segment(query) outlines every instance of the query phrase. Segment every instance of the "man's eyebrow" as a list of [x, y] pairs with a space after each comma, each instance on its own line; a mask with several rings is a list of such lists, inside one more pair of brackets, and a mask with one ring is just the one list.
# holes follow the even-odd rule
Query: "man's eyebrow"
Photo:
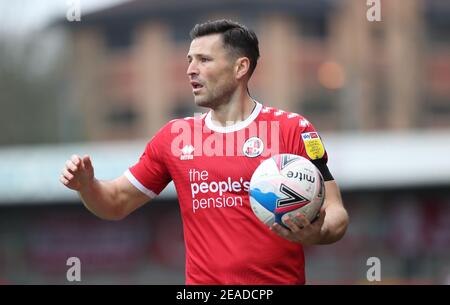
[[188, 59], [194, 57], [210, 57], [212, 56], [202, 53], [195, 53], [193, 54], [187, 54], [187, 56], [186, 56]]

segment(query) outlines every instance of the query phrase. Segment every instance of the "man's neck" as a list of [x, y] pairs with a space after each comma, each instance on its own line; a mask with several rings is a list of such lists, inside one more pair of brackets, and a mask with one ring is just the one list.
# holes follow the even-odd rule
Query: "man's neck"
[[211, 118], [214, 123], [221, 126], [228, 126], [233, 125], [242, 121], [249, 117], [256, 105], [256, 102], [248, 95], [247, 90], [238, 93], [234, 96], [230, 98], [230, 101], [219, 106], [211, 110]]

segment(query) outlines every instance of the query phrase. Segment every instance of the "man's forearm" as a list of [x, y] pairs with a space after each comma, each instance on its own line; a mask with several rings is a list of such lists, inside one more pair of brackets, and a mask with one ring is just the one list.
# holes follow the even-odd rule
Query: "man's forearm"
[[78, 193], [83, 203], [87, 209], [97, 216], [103, 219], [112, 220], [116, 220], [121, 219], [120, 204], [117, 199], [117, 191], [113, 181], [101, 181], [94, 178], [93, 181], [79, 191]]
[[321, 232], [321, 238], [318, 244], [330, 244], [335, 242], [341, 239], [344, 235], [346, 231], [348, 224], [349, 220], [348, 215], [345, 209], [342, 205], [331, 205], [326, 208], [326, 214], [323, 228]]

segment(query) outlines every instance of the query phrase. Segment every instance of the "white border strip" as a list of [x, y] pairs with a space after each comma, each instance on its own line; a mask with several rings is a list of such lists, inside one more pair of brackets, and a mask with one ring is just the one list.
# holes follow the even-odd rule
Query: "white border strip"
[[157, 196], [154, 192], [147, 188], [138, 181], [133, 175], [130, 171], [129, 168], [124, 174], [125, 176], [130, 182], [132, 184], [138, 189], [146, 195], [151, 198], [153, 198]]

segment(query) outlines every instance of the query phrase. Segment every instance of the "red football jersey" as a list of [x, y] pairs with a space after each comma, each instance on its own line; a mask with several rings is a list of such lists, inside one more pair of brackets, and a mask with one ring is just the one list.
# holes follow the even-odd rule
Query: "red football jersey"
[[303, 156], [309, 159], [320, 159], [327, 160], [327, 155], [313, 126], [304, 118], [297, 114], [263, 106], [258, 102], [248, 119], [222, 128], [212, 121], [210, 112], [197, 117], [174, 120], [168, 123], [151, 139], [137, 164], [131, 167], [125, 174], [132, 184], [150, 197], [157, 196], [172, 179], [177, 190], [182, 217], [186, 254], [186, 284], [303, 284], [305, 280], [303, 247], [299, 244], [287, 241], [269, 230], [254, 214], [250, 207], [248, 191], [250, 179], [257, 166], [267, 158], [280, 153], [289, 153]]

